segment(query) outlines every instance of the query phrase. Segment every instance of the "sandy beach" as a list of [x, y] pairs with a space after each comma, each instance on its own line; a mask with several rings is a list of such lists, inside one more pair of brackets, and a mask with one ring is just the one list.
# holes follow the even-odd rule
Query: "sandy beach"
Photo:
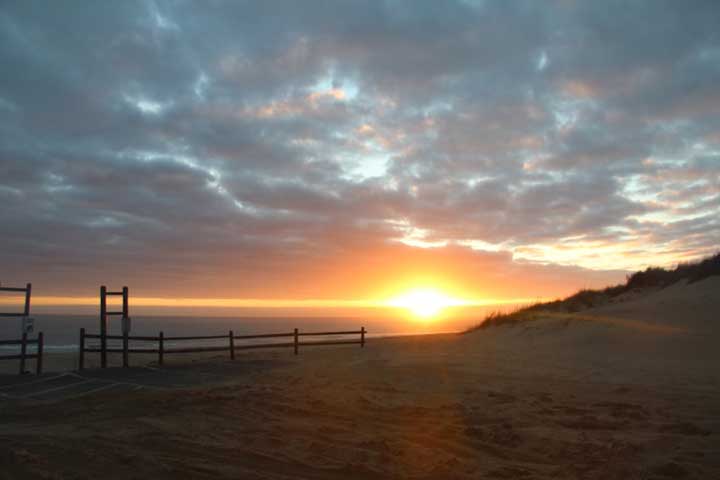
[[575, 314], [557, 315], [520, 325], [490, 328], [463, 335], [435, 335], [374, 340], [363, 349], [352, 347], [305, 348], [297, 358], [286, 350], [240, 355], [235, 363], [223, 358], [189, 358], [158, 369], [130, 368], [143, 378], [145, 387], [130, 391], [106, 391], [73, 399], [41, 400], [4, 398], [0, 405], [1, 478], [176, 478], [580, 478], [607, 479], [720, 478], [720, 359], [718, 325], [712, 321], [719, 305], [720, 278], [713, 277], [691, 285], [679, 284], [637, 299]]

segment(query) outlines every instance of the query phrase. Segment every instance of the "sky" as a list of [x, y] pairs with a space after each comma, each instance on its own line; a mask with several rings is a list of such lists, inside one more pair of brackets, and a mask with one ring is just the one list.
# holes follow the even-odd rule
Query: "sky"
[[561, 296], [577, 289], [619, 283], [629, 271], [694, 259], [717, 252], [720, 241], [720, 7], [718, 1], [330, 1], [182, 1], [62, 2], [4, 1], [0, 7], [0, 279], [3, 285], [33, 283], [35, 296], [95, 298], [99, 285], [130, 286], [132, 295], [153, 298], [254, 299], [261, 302], [354, 302], [392, 297], [409, 288], [433, 286], [460, 298], [500, 300]]

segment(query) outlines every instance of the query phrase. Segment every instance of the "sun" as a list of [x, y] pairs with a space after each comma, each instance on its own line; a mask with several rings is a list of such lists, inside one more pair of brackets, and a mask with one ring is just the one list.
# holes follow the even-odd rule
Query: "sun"
[[448, 296], [434, 289], [416, 289], [405, 293], [388, 301], [388, 305], [394, 307], [404, 308], [408, 310], [414, 315], [422, 319], [429, 319], [438, 315], [444, 308], [464, 305], [465, 302]]

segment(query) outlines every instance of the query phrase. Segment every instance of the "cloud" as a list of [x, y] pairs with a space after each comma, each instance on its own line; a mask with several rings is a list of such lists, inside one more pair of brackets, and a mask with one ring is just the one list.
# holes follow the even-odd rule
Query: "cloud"
[[716, 218], [720, 212], [720, 108], [720, 44], [716, 32], [720, 11], [715, 2], [552, 3], [522, 2], [207, 2], [133, 2], [99, 6], [91, 2], [56, 7], [14, 2], [0, 12], [0, 221], [3, 280], [62, 282], [57, 293], [77, 292], [110, 280], [141, 285], [151, 294], [322, 296], [351, 297], [376, 294], [386, 286], [436, 276], [450, 279], [472, 294], [510, 295], [485, 279], [527, 277], [524, 295], [573, 289], [584, 277], [598, 283], [619, 279], [625, 270], [698, 257], [716, 251], [720, 235]]

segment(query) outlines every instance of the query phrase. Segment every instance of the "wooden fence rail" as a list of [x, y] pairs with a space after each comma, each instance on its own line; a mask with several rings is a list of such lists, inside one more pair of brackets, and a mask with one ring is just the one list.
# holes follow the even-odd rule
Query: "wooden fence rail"
[[[23, 330], [22, 338], [18, 340], [0, 340], [0, 345], [19, 345], [21, 350], [20, 354], [4, 355], [0, 355], [0, 360], [20, 360], [19, 365], [19, 374], [25, 374], [26, 359], [36, 359], [36, 371], [38, 375], [42, 372], [43, 338], [43, 333], [40, 332], [37, 339], [28, 339], [27, 332], [25, 328], [25, 320], [30, 316], [30, 305], [32, 289], [32, 283], [27, 283], [25, 287], [4, 287], [0, 285], [0, 292], [24, 293], [23, 312], [0, 312], [0, 317], [5, 318], [10, 318], [14, 317], [23, 319]], [[27, 344], [37, 344], [37, 353], [33, 354], [27, 353]]]
[[[225, 335], [183, 336], [165, 336], [162, 331], [156, 336], [107, 335], [86, 333], [84, 328], [80, 328], [79, 357], [79, 370], [84, 368], [84, 353], [100, 353], [104, 359], [107, 353], [123, 353], [123, 366], [127, 367], [129, 363], [128, 359], [129, 353], [148, 354], [158, 354], [158, 364], [162, 365], [166, 354], [220, 352], [229, 352], [230, 358], [234, 360], [236, 350], [243, 350], [269, 348], [284, 348], [293, 347], [295, 356], [299, 353], [299, 346], [343, 345], [358, 344], [364, 348], [366, 331], [364, 326], [360, 330], [327, 332], [300, 332], [295, 328], [293, 332], [283, 333], [240, 335], [235, 335], [232, 330]], [[204, 346], [178, 347], [168, 348], [165, 342], [172, 341], [222, 340], [227, 338], [228, 344], [224, 346]], [[359, 335], [359, 339], [343, 339], [320, 341], [300, 341], [299, 338], [305, 336], [330, 336], [333, 335]], [[267, 339], [269, 338], [293, 338], [292, 342], [259, 343], [249, 344], [236, 344], [235, 340]], [[130, 341], [142, 341], [157, 342], [157, 348], [130, 348]], [[122, 340], [122, 348], [108, 348], [106, 340]], [[86, 345], [86, 339], [97, 339], [101, 340], [99, 347]]]
[[[26, 371], [26, 361], [29, 359], [36, 359], [36, 374], [39, 375], [42, 373], [43, 363], [44, 337], [43, 332], [39, 332], [37, 339], [29, 339], [26, 333], [23, 334], [21, 339], [13, 340], [0, 340], [0, 346], [15, 345], [20, 345], [20, 354], [0, 355], [0, 360], [20, 360], [19, 365], [19, 373], [23, 375]], [[27, 353], [27, 345], [36, 345], [37, 349], [36, 353]]]

